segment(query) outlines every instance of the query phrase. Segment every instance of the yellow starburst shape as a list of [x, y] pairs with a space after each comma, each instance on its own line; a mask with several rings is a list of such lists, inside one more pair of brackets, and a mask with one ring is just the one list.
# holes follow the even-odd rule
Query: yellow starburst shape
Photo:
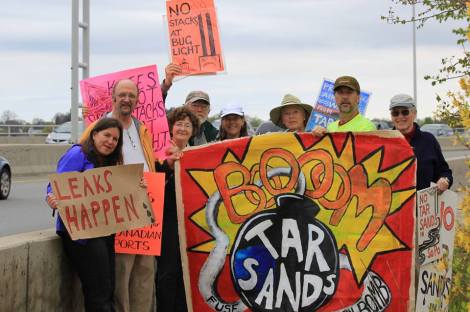
[[[303, 192], [320, 206], [320, 212], [316, 217], [330, 228], [336, 239], [338, 250], [346, 248], [357, 282], [360, 284], [376, 255], [408, 248], [393, 232], [386, 223], [387, 218], [398, 211], [415, 193], [414, 185], [403, 190], [392, 191], [392, 186], [402, 173], [414, 163], [414, 157], [410, 156], [384, 169], [382, 163], [384, 156], [383, 146], [371, 152], [360, 162], [356, 162], [354, 136], [349, 133], [340, 148], [335, 145], [332, 136], [328, 135], [309, 146], [304, 146], [299, 136], [292, 134], [273, 134], [252, 138], [242, 159], [238, 159], [234, 152], [228, 150], [218, 166], [212, 171], [193, 169], [188, 172], [203, 191], [210, 196], [217, 193], [222, 196], [217, 217], [217, 224], [229, 237], [229, 251], [243, 222], [253, 214], [262, 210], [275, 208], [274, 195], [290, 192], [299, 192], [299, 185], [303, 185]], [[210, 231], [206, 218], [206, 209], [204, 207], [191, 216], [191, 220], [210, 235]], [[215, 241], [211, 240], [189, 248], [193, 251], [209, 253], [215, 247]]]

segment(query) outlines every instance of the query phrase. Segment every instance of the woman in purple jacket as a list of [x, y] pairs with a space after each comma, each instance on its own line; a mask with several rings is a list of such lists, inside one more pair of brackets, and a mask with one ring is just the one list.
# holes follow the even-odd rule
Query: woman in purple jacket
[[[81, 281], [86, 311], [114, 311], [114, 263], [115, 259], [114, 242], [114, 235], [83, 240], [72, 241], [59, 215], [56, 222], [56, 233], [61, 237], [64, 249]], [[96, 123], [89, 136], [83, 145], [73, 145], [60, 159], [57, 168], [57, 173], [76, 171], [81, 172], [98, 167], [111, 166], [122, 163], [122, 147], [123, 141], [122, 136], [123, 130], [120, 122], [112, 118], [103, 118]], [[58, 202], [49, 185], [47, 189], [47, 202], [52, 209], [56, 209]]]

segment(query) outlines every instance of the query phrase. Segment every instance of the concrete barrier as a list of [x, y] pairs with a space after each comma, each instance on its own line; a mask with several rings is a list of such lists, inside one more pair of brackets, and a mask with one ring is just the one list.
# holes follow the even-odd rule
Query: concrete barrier
[[[56, 168], [57, 162], [61, 156], [71, 145], [41, 144], [0, 144], [0, 155], [5, 157], [10, 161], [14, 175], [41, 174], [54, 172]], [[440, 137], [438, 140], [441, 146], [442, 150], [446, 151], [451, 150], [468, 150], [465, 146], [456, 143], [455, 137]]]
[[9, 160], [14, 175], [39, 174], [55, 172], [56, 167], [59, 159], [71, 145], [53, 144], [0, 144], [0, 155], [3, 156]]
[[52, 228], [48, 230], [38, 231], [3, 237], [0, 238], [0, 286], [0, 311], [28, 312], [33, 311], [84, 311], [82, 294], [80, 281], [71, 268], [69, 261], [64, 253], [60, 239]]
[[28, 135], [21, 136], [0, 136], [0, 144], [44, 144], [47, 134], [43, 135], [27, 136]]

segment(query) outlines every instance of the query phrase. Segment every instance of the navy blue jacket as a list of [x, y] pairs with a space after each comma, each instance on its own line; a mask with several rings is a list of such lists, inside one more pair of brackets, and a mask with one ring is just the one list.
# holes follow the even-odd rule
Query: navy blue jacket
[[414, 153], [417, 159], [417, 190], [420, 190], [429, 187], [431, 182], [436, 182], [439, 178], [444, 177], [449, 178], [449, 189], [453, 182], [452, 171], [445, 160], [438, 142], [434, 136], [430, 133], [421, 131], [419, 126], [415, 123], [415, 132], [410, 143], [414, 150]]

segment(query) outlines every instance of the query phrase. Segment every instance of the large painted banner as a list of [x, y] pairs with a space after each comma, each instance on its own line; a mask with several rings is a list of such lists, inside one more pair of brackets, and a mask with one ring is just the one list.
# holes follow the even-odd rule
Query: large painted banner
[[203, 74], [220, 72], [224, 71], [224, 65], [217, 19], [214, 0], [172, 0], [166, 2], [168, 27], [171, 56], [172, 62], [181, 66], [183, 75]]
[[410, 145], [395, 130], [364, 134], [340, 133], [329, 134], [320, 139], [309, 134], [277, 133], [227, 141], [189, 149], [177, 165], [177, 187], [180, 242], [188, 306], [194, 311], [410, 311], [414, 306], [414, 261], [415, 159]]
[[59, 214], [72, 240], [98, 237], [112, 234], [122, 231], [146, 226], [156, 222], [145, 190], [139, 184], [143, 170], [143, 164], [117, 166], [104, 167], [88, 170], [84, 172], [69, 172], [58, 174], [52, 174], [48, 176], [53, 192], [58, 200], [58, 208]]
[[424, 312], [433, 311], [448, 311], [452, 279], [452, 266], [458, 199], [457, 194], [449, 190], [441, 194], [438, 194], [436, 185], [431, 187], [417, 192], [418, 204], [417, 208], [418, 256], [417, 261], [419, 265], [419, 270], [416, 305], [416, 311]]
[[165, 180], [165, 174], [157, 172], [143, 172], [147, 183], [147, 194], [152, 207], [154, 219], [154, 223], [149, 226], [143, 228], [127, 230], [115, 234], [115, 252], [118, 253], [133, 254], [152, 255], [157, 256], [161, 254], [161, 242], [163, 223], [164, 194]]
[[112, 111], [112, 91], [116, 82], [122, 79], [130, 79], [134, 81], [138, 88], [138, 101], [133, 113], [134, 117], [143, 122], [151, 133], [154, 151], [155, 156], [159, 159], [166, 159], [165, 150], [169, 143], [170, 138], [164, 102], [162, 96], [156, 65], [152, 65], [143, 67], [130, 69], [93, 77], [80, 81], [80, 88], [84, 107], [87, 107], [88, 111], [86, 119], [86, 123], [88, 124], [102, 117], [104, 113]]
[[[306, 131], [310, 131], [317, 125], [321, 126], [326, 128], [328, 124], [337, 120], [339, 112], [334, 98], [334, 81], [328, 79], [324, 79], [322, 83], [318, 97], [306, 126]], [[371, 94], [369, 92], [362, 90], [360, 94], [360, 99], [358, 107], [360, 114], [365, 115], [367, 107]]]

